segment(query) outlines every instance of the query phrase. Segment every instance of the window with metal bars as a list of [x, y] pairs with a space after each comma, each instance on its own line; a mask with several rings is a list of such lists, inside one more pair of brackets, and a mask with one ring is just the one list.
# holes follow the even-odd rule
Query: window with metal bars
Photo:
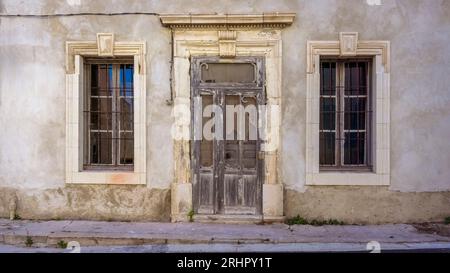
[[319, 133], [320, 137], [319, 146], [319, 161], [321, 170], [360, 170], [371, 171], [371, 124], [372, 120], [371, 79], [371, 60], [359, 59], [342, 60], [340, 59], [329, 59], [327, 60], [321, 60], [320, 71], [320, 116]]
[[134, 108], [133, 75], [134, 73], [133, 60], [121, 59], [86, 59], [85, 64], [85, 73], [84, 120], [85, 127], [84, 138], [84, 169], [127, 169], [132, 170], [134, 161]]

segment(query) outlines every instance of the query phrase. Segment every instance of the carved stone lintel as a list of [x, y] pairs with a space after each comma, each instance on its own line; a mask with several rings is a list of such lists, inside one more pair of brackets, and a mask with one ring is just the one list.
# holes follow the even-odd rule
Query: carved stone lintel
[[145, 42], [113, 42], [113, 55], [99, 55], [98, 45], [97, 41], [66, 41], [66, 74], [74, 74], [74, 61], [75, 55], [79, 55], [85, 57], [110, 56], [138, 56], [137, 65], [139, 74], [145, 74], [145, 64], [146, 46]]
[[340, 55], [343, 56], [355, 56], [357, 55], [358, 41], [358, 32], [340, 32], [339, 36], [340, 40]]
[[161, 14], [160, 19], [163, 26], [172, 28], [173, 29], [221, 29], [225, 30], [232, 29], [238, 29], [283, 28], [292, 24], [295, 17], [295, 13], [288, 13], [272, 12], [274, 13], [250, 14]]
[[307, 41], [307, 73], [315, 73], [318, 66], [317, 56], [373, 56], [380, 55], [382, 58], [382, 62], [385, 72], [389, 74], [390, 68], [390, 42], [381, 40], [371, 40], [367, 41], [358, 39], [358, 32], [341, 32], [337, 41]]
[[225, 30], [223, 31], [218, 31], [219, 47], [219, 55], [220, 57], [231, 58], [236, 56], [236, 31], [233, 31]]
[[97, 40], [98, 56], [114, 56], [114, 34], [112, 33], [97, 33]]

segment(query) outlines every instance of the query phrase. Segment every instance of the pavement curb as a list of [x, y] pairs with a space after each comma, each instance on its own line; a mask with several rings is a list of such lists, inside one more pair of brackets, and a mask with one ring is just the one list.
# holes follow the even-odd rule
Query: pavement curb
[[358, 244], [363, 246], [372, 241], [382, 244], [391, 244], [396, 245], [422, 243], [450, 243], [450, 237], [446, 237], [435, 234], [425, 233], [420, 231], [411, 225], [399, 224], [372, 226], [297, 226], [275, 225], [237, 225], [190, 223], [138, 223], [87, 221], [10, 221], [0, 218], [0, 243], [15, 246], [26, 246], [26, 241], [32, 241], [32, 245], [38, 247], [59, 247], [62, 241], [66, 243], [74, 241], [86, 247], [115, 246], [173, 245], [207, 245], [211, 247], [215, 245], [265, 245], [270, 248], [277, 244]]

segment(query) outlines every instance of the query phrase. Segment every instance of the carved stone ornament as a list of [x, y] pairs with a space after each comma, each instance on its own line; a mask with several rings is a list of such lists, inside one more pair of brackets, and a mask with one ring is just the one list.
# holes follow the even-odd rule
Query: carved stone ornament
[[208, 29], [222, 29], [226, 30], [264, 28], [276, 28], [280, 29], [292, 24], [296, 13], [291, 13], [271, 12], [273, 13], [251, 14], [161, 14], [160, 19], [163, 26], [172, 28], [173, 29], [191, 29], [195, 28]]
[[357, 54], [358, 40], [358, 33], [356, 32], [342, 32], [339, 34], [340, 42], [340, 55], [343, 56], [356, 56]]
[[114, 34], [112, 33], [97, 33], [97, 40], [98, 56], [114, 56]]
[[219, 45], [219, 55], [220, 57], [231, 58], [236, 56], [236, 31], [222, 30], [224, 31], [218, 31]]

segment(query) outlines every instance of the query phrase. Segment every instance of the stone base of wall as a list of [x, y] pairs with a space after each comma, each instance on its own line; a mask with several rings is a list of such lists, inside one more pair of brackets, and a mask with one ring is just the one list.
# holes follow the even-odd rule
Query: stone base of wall
[[[80, 185], [68, 186], [62, 188], [43, 190], [17, 189], [0, 187], [0, 218], [10, 218], [11, 198], [17, 197], [17, 205], [16, 214], [23, 219], [53, 220], [74, 219], [116, 221], [170, 221], [171, 205], [171, 196], [170, 189], [150, 189], [145, 186]], [[284, 190], [284, 210], [287, 218], [299, 215], [307, 219], [337, 219], [349, 224], [412, 223], [442, 221], [445, 217], [450, 216], [450, 192], [428, 192], [410, 193], [390, 191], [387, 187], [377, 186], [310, 186], [304, 193], [291, 190]]]
[[11, 198], [17, 197], [17, 205], [16, 214], [23, 219], [57, 220], [68, 219], [102, 220], [109, 221], [170, 221], [170, 189], [150, 189], [145, 186], [115, 185], [68, 185], [62, 188], [42, 190], [32, 190], [28, 189], [24, 190], [0, 187], [0, 217], [10, 218]]
[[365, 186], [361, 187], [353, 186], [314, 186], [308, 188], [304, 193], [291, 190], [285, 190], [285, 213], [287, 217], [293, 217], [299, 215], [307, 219], [337, 219], [349, 224], [371, 224], [394, 223], [414, 223], [434, 221], [443, 221], [445, 217], [450, 216], [450, 192], [403, 192], [389, 191], [388, 187], [378, 186]]

